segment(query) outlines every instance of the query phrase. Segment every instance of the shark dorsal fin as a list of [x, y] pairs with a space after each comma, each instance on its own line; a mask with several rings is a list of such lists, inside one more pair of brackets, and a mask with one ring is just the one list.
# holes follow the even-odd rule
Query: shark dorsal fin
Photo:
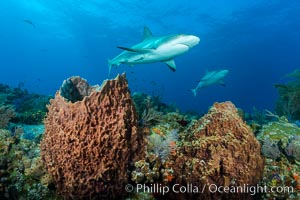
[[153, 37], [153, 35], [149, 28], [145, 26], [144, 28], [143, 39], [144, 40], [148, 38]]

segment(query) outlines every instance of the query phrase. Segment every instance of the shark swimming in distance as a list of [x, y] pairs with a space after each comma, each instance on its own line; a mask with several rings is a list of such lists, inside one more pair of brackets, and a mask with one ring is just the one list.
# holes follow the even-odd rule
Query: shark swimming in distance
[[143, 41], [129, 48], [117, 46], [124, 51], [123, 52], [111, 60], [109, 60], [109, 75], [113, 65], [117, 67], [121, 64], [126, 64], [132, 66], [138, 64], [145, 64], [158, 62], [162, 62], [166, 64], [172, 71], [176, 71], [176, 65], [174, 61], [174, 58], [186, 52], [196, 45], [200, 42], [200, 38], [196, 36], [192, 35], [180, 34], [176, 34], [164, 36], [154, 36], [148, 28], [144, 26], [144, 36]]
[[219, 84], [225, 86], [224, 81], [223, 82], [224, 77], [228, 74], [229, 70], [218, 70], [214, 71], [206, 72], [206, 73], [199, 82], [195, 89], [191, 89], [191, 90], [195, 97], [196, 96], [198, 91], [202, 88], [204, 88], [212, 85]]
[[30, 20], [26, 19], [24, 19], [23, 22], [28, 24], [35, 28], [36, 27], [34, 23]]

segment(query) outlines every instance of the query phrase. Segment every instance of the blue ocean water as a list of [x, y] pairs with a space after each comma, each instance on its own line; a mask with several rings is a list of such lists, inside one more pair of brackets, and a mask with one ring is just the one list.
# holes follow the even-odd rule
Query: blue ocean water
[[[117, 69], [113, 67], [111, 78], [122, 72], [126, 71], [132, 93], [139, 92], [162, 96], [164, 102], [174, 104], [184, 111], [206, 112], [207, 108], [217, 101], [230, 100], [239, 107], [250, 111], [254, 108], [273, 110], [277, 96], [274, 84], [286, 82], [285, 74], [289, 73], [298, 68], [300, 63], [300, 2], [296, 0], [284, 1], [227, 1], [223, 0], [205, 1], [154, 0], [150, 1], [138, 0], [88, 0], [84, 1], [76, 0], [59, 0], [53, 1], [31, 0], [12, 0], [8, 1], [0, 1], [0, 19], [1, 23], [0, 40], [0, 82], [15, 86], [22, 84], [31, 92], [50, 95], [54, 95], [59, 88], [63, 80], [74, 75], [79, 75], [87, 80], [92, 84], [101, 84], [103, 80], [108, 79], [108, 64], [107, 59], [111, 59], [122, 52], [115, 46], [122, 46], [129, 47], [141, 41], [143, 26], [148, 26], [155, 35], [164, 35], [176, 33], [192, 34], [201, 38], [200, 43], [188, 52], [176, 58], [177, 71], [173, 72], [162, 63], [131, 66], [122, 65]], [[214, 86], [200, 90], [195, 98], [190, 91], [207, 71], [226, 68], [230, 71], [225, 79], [226, 87]]]

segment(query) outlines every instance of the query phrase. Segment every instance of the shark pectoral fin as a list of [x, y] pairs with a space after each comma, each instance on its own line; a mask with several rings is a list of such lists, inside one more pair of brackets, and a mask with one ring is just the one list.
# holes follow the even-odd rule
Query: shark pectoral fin
[[172, 58], [171, 60], [163, 61], [166, 65], [167, 64], [170, 69], [174, 72], [176, 71], [176, 65], [174, 60]]
[[123, 50], [128, 51], [137, 52], [133, 50], [133, 49], [119, 46], [116, 47], [119, 48]]
[[190, 90], [193, 94], [195, 97], [197, 94], [197, 93], [196, 89], [190, 89]]
[[108, 74], [108, 78], [110, 76], [112, 65], [111, 60], [107, 59], [109, 68]]
[[224, 82], [225, 81], [220, 81], [219, 84], [225, 87], [226, 86]]
[[154, 50], [152, 49], [144, 49], [130, 48], [125, 47], [117, 46], [117, 48], [124, 49], [122, 50], [138, 53], [143, 53], [141, 54], [146, 53], [150, 53]]

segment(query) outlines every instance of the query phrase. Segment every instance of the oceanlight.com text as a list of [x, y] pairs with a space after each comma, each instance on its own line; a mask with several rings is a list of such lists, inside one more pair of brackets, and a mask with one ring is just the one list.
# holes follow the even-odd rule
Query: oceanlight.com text
[[239, 186], [232, 186], [234, 185], [226, 186], [219, 186], [215, 184], [206, 184], [202, 186], [199, 186], [191, 184], [182, 185], [178, 184], [174, 184], [173, 186], [168, 186], [160, 184], [138, 184], [134, 185], [128, 184], [124, 187], [127, 192], [134, 192], [153, 193], [160, 194], [164, 195], [170, 192], [181, 194], [186, 193], [191, 194], [204, 193], [206, 192], [224, 194], [247, 193], [253, 195], [260, 193], [293, 193], [295, 189], [291, 186], [284, 186], [270, 187], [258, 185], [253, 186], [246, 184]]

